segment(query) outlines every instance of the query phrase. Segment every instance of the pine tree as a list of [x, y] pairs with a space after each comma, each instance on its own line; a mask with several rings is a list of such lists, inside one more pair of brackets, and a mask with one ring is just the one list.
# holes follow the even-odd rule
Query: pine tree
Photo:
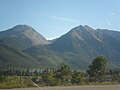
[[93, 60], [92, 65], [89, 66], [89, 70], [87, 70], [87, 72], [90, 78], [90, 80], [97, 81], [101, 81], [106, 73], [106, 66], [107, 60], [102, 56], [98, 56], [100, 57], [97, 57]]

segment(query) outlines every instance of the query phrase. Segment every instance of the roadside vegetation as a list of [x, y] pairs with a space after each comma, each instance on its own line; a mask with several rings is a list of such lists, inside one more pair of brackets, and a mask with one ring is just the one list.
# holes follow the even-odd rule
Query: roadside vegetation
[[113, 84], [120, 84], [120, 70], [110, 70], [106, 68], [107, 61], [104, 57], [100, 56], [94, 59], [92, 63], [86, 71], [87, 72], [82, 72], [79, 70], [75, 70], [71, 69], [69, 65], [64, 63], [60, 64], [57, 68], [49, 68], [42, 70], [38, 68], [31, 69], [27, 69], [9, 68], [1, 68], [0, 71], [0, 88], [18, 88], [25, 87], [42, 86], [60, 86], [77, 85], [89, 85], [93, 84], [95, 85], [100, 84], [98, 85]]

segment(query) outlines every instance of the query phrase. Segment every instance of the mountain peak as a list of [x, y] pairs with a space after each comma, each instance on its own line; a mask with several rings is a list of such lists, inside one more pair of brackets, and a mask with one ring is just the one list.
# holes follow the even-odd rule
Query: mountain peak
[[13, 27], [12, 30], [15, 31], [23, 31], [30, 30], [28, 31], [32, 30], [30, 31], [35, 31], [31, 26], [25, 25], [17, 25]]
[[20, 24], [15, 26], [13, 27], [31, 27], [31, 26], [24, 24]]
[[26, 36], [27, 38], [31, 40], [33, 44], [44, 44], [42, 45], [47, 44], [49, 44], [49, 42], [39, 33], [33, 28], [31, 26], [25, 25], [17, 25], [11, 29], [14, 29], [12, 30], [18, 31], [19, 34], [20, 32]]
[[90, 26], [86, 25], [84, 25], [84, 28], [88, 29], [92, 29]]
[[[12, 28], [5, 31], [2, 31], [0, 34], [0, 39], [3, 39], [3, 41], [5, 37], [6, 38], [11, 42], [11, 38], [12, 40], [14, 38], [16, 41], [16, 43], [20, 41], [23, 41], [20, 43], [23, 43], [22, 46], [24, 43], [27, 47], [28, 46], [41, 44], [41, 45], [48, 44], [50, 43], [44, 38], [46, 37], [44, 37], [34, 29], [31, 27], [27, 25], [17, 25]], [[28, 42], [30, 44], [28, 45]], [[25, 43], [27, 43], [26, 45]]]
[[94, 32], [94, 28], [93, 30], [90, 26], [86, 25], [82, 26], [84, 25], [80, 25], [76, 27], [72, 29], [71, 29], [69, 33], [76, 33], [74, 32], [79, 33], [83, 34], [81, 33], [85, 32], [88, 32], [93, 33]]

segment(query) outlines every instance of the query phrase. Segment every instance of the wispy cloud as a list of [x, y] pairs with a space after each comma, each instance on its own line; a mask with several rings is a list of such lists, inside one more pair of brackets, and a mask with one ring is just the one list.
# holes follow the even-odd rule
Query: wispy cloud
[[59, 17], [53, 16], [48, 16], [51, 18], [57, 20], [70, 22], [76, 22], [78, 21], [68, 18]]
[[50, 15], [40, 14], [41, 15], [52, 19], [61, 21], [70, 22], [78, 22], [75, 20], [70, 18], [62, 17], [54, 16]]
[[109, 20], [106, 20], [107, 23], [110, 27], [111, 23]]
[[113, 21], [115, 16], [116, 16], [116, 13], [115, 12], [111, 12], [110, 14], [109, 12], [107, 19], [105, 20], [108, 25], [111, 26], [112, 25], [111, 21]]
[[113, 16], [117, 15], [113, 12], [110, 14]]

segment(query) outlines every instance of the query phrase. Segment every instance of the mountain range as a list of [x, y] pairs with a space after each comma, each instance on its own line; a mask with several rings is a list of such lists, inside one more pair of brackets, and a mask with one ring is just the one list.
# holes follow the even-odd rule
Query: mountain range
[[120, 59], [119, 61], [120, 55], [120, 32], [118, 31], [109, 30], [105, 29], [96, 29], [96, 30], [92, 28], [87, 25], [84, 26], [80, 25], [72, 29], [67, 33], [56, 39], [52, 40], [47, 40], [39, 33], [34, 29], [31, 27], [27, 25], [18, 25], [10, 29], [3, 31], [0, 32], [0, 67], [9, 67], [28, 68], [37, 67], [44, 68], [57, 67], [60, 63], [64, 63], [63, 62], [68, 64], [73, 68], [77, 69], [86, 70], [94, 58], [101, 55], [105, 57], [108, 61], [108, 68], [115, 69], [120, 68]]

